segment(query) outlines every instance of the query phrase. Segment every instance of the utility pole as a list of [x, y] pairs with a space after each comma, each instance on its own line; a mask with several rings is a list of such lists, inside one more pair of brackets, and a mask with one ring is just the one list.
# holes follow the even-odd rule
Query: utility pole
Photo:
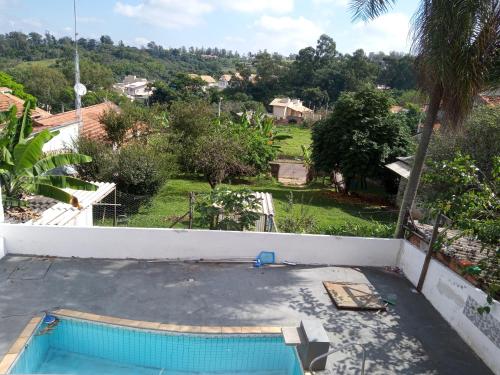
[[4, 217], [4, 213], [2, 197], [2, 192], [1, 183], [0, 186], [0, 223], [3, 223], [5, 219]]
[[218, 115], [219, 119], [221, 115], [221, 105], [223, 98], [221, 97], [219, 97], [218, 111]]
[[76, 95], [75, 102], [76, 113], [78, 124], [78, 134], [81, 135], [83, 128], [83, 122], [81, 110], [81, 98], [85, 95], [87, 91], [85, 86], [80, 83], [80, 72], [79, 59], [78, 44], [77, 21], [77, 13], [76, 0], [74, 0], [74, 31], [75, 53], [75, 83], [74, 90]]

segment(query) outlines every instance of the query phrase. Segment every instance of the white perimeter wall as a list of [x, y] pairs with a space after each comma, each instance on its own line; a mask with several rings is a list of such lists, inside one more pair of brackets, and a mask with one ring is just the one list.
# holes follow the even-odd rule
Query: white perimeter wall
[[78, 122], [73, 123], [56, 129], [60, 133], [53, 138], [43, 146], [43, 152], [59, 151], [68, 148], [72, 148], [73, 142], [78, 136]]
[[[262, 250], [276, 251], [277, 262], [286, 261], [308, 264], [325, 264], [359, 266], [399, 266], [410, 281], [416, 286], [426, 254], [407, 242], [402, 240], [271, 233], [238, 232], [136, 228], [71, 227], [49, 226], [31, 226], [7, 224], [0, 224], [0, 259], [3, 252], [7, 253], [31, 255], [91, 258], [124, 258], [145, 259], [214, 260], [236, 258], [253, 258]], [[499, 324], [500, 320], [500, 304], [496, 302], [490, 314], [480, 316], [471, 305], [479, 306], [486, 302], [486, 294], [437, 261], [432, 259], [422, 293], [444, 318], [496, 374], [500, 374]], [[2, 236], [4, 241], [4, 247], [2, 252]]]
[[184, 260], [197, 259], [253, 258], [262, 250], [276, 251], [277, 261], [288, 261], [309, 264], [326, 264], [364, 266], [394, 266], [401, 246], [401, 240], [327, 236], [321, 235], [306, 235], [271, 233], [211, 231], [205, 230], [176, 230], [172, 229], [80, 227], [30, 226], [7, 224], [0, 224], [0, 233], [5, 239], [5, 248], [7, 253], [34, 255], [45, 255], [65, 257], [100, 258], [171, 259], [180, 259]]
[[[1, 235], [0, 238], [0, 259], [1, 259], [5, 256], [6, 252], [5, 248], [4, 247], [4, 239]], [[0, 208], [1, 210], [1, 206]]]
[[[497, 345], [500, 340], [500, 303], [495, 302], [490, 313], [481, 315], [475, 311], [475, 306], [471, 308], [471, 304], [482, 306], [486, 304], [486, 294], [435, 259], [432, 258], [422, 291], [424, 295], [443, 317], [458, 333], [462, 338], [491, 369], [496, 374], [500, 374], [500, 349]], [[400, 257], [399, 266], [403, 271], [406, 277], [416, 286], [418, 282], [425, 257], [425, 253], [405, 240]], [[496, 335], [497, 344], [490, 338], [483, 332], [487, 332], [491, 335]], [[468, 301], [468, 314], [464, 309]], [[478, 326], [485, 327], [481, 331]]]

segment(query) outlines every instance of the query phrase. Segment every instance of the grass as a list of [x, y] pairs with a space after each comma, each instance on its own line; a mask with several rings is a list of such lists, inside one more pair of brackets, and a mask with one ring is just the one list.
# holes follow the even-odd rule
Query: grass
[[[231, 185], [224, 185], [234, 189], [248, 188], [257, 191], [268, 192], [272, 194], [276, 213], [275, 217], [279, 228], [279, 222], [286, 214], [286, 208], [290, 193], [293, 193], [295, 204], [294, 210], [299, 211], [302, 203], [307, 213], [314, 216], [320, 229], [334, 225], [353, 224], [365, 226], [373, 225], [373, 220], [382, 223], [393, 223], [395, 219], [395, 213], [376, 203], [372, 204], [358, 200], [350, 201], [321, 184], [314, 184], [304, 187], [294, 187], [284, 186], [269, 179], [254, 178], [239, 181]], [[128, 222], [128, 226], [139, 227], [169, 227], [177, 216], [181, 216], [188, 212], [189, 206], [188, 192], [205, 193], [211, 191], [208, 183], [201, 179], [184, 177], [169, 180], [151, 200], [140, 208], [138, 213], [132, 216]], [[189, 225], [187, 217], [174, 227], [178, 228], [185, 228]]]
[[292, 138], [282, 141], [280, 145], [281, 146], [280, 157], [288, 157], [293, 158], [302, 157], [302, 152], [301, 145], [310, 146], [311, 142], [311, 129], [300, 125], [288, 124], [290, 125], [278, 125], [278, 128], [282, 133], [290, 135]]
[[45, 67], [49, 67], [53, 65], [57, 62], [57, 59], [43, 59], [45, 60], [29, 61], [25, 61], [20, 63], [15, 66], [20, 68], [24, 67], [35, 66]]

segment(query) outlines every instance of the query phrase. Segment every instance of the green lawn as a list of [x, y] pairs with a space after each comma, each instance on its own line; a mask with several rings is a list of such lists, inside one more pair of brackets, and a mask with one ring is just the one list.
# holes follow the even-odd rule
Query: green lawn
[[[376, 204], [345, 202], [344, 198], [335, 194], [329, 189], [320, 184], [315, 184], [305, 187], [292, 187], [284, 186], [268, 179], [247, 179], [232, 185], [225, 185], [233, 189], [241, 189], [246, 187], [256, 191], [260, 191], [272, 193], [276, 212], [276, 219], [279, 228], [279, 220], [286, 214], [285, 209], [290, 192], [294, 192], [295, 210], [300, 210], [300, 204], [303, 203], [307, 211], [316, 218], [319, 228], [322, 229], [328, 226], [349, 223], [361, 225], [373, 225], [372, 220], [384, 223], [393, 223], [395, 219], [395, 214]], [[169, 227], [176, 216], [181, 216], [188, 211], [189, 204], [188, 195], [190, 191], [197, 193], [208, 192], [210, 188], [207, 182], [200, 179], [177, 178], [169, 180], [151, 200], [140, 208], [138, 213], [130, 217], [128, 225], [135, 227]], [[174, 227], [178, 228], [186, 228], [188, 224], [187, 218]]]
[[292, 136], [292, 138], [282, 141], [280, 145], [281, 146], [280, 157], [290, 157], [294, 158], [298, 157], [302, 157], [301, 145], [309, 146], [311, 143], [311, 129], [304, 127], [301, 125], [291, 125], [277, 125], [278, 129], [283, 133]]

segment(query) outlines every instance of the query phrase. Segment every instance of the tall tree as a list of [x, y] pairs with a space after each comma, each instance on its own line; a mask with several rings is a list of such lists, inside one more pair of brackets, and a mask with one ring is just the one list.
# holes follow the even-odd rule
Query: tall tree
[[[430, 139], [440, 110], [445, 113], [445, 125], [452, 129], [459, 127], [468, 114], [472, 106], [474, 96], [485, 88], [486, 82], [496, 81], [498, 76], [492, 79], [491, 74], [498, 74], [498, 65], [500, 37], [500, 0], [467, 0], [461, 1], [439, 0], [421, 0], [419, 9], [414, 17], [412, 28], [413, 45], [412, 49], [416, 56], [417, 66], [421, 87], [429, 96], [429, 103], [419, 145], [416, 152], [412, 169], [401, 205], [395, 237], [403, 237], [403, 222], [415, 199], [419, 184]], [[384, 13], [391, 7], [395, 0], [351, 0], [355, 18], [360, 18], [366, 20], [375, 18]]]
[[403, 154], [409, 150], [410, 142], [410, 136], [402, 118], [389, 112], [390, 104], [389, 97], [384, 92], [371, 88], [365, 88], [355, 93], [349, 92], [343, 93], [338, 100], [330, 117], [315, 124], [313, 128], [312, 141], [312, 158], [317, 170], [328, 173], [335, 172], [341, 172], [345, 182], [345, 192], [347, 193], [354, 180], [364, 181], [365, 177], [373, 177], [378, 178], [383, 175], [385, 169], [384, 165], [394, 160], [399, 155]]

